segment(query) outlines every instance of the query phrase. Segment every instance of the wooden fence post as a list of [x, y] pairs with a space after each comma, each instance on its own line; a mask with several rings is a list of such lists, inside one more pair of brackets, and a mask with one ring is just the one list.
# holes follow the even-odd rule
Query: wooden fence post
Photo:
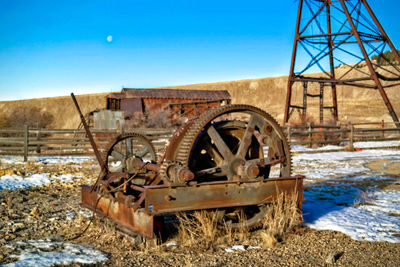
[[309, 148], [312, 148], [312, 130], [311, 123], [309, 123]]
[[353, 143], [354, 139], [354, 125], [352, 124], [350, 124], [350, 133], [349, 144], [349, 148], [352, 152], [354, 149]]
[[[40, 141], [41, 134], [40, 129], [39, 127], [37, 130], [37, 132], [36, 141]], [[39, 144], [37, 144], [36, 149], [36, 153], [40, 154], [41, 152], [41, 145]]]
[[29, 138], [29, 127], [28, 125], [24, 125], [24, 162], [27, 162], [28, 158], [28, 154]]
[[337, 126], [339, 126], [339, 130], [341, 130], [339, 137], [340, 139], [338, 143], [338, 145], [342, 145], [340, 144], [345, 145], [343, 144], [342, 143], [343, 139], [344, 141], [345, 132], [343, 131], [344, 129], [345, 128], [341, 126], [344, 126], [339, 122], [337, 122]]

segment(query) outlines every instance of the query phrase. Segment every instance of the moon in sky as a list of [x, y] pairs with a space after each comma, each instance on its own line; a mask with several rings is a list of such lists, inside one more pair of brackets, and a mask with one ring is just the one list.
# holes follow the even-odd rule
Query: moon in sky
[[110, 42], [111, 42], [113, 38], [112, 35], [108, 35], [110, 36], [107, 36], [107, 41]]

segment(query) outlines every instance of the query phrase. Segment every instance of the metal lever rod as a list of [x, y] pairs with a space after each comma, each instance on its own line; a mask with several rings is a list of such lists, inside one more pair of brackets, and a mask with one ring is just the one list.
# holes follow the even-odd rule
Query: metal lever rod
[[[71, 96], [79, 114], [83, 125], [87, 136], [88, 136], [90, 143], [97, 159], [101, 168], [101, 173], [106, 174], [108, 171], [107, 167], [99, 151], [92, 135], [90, 131], [87, 123], [83, 115], [76, 99], [73, 93], [71, 93]], [[96, 186], [97, 184], [99, 179], [98, 179], [95, 184]]]

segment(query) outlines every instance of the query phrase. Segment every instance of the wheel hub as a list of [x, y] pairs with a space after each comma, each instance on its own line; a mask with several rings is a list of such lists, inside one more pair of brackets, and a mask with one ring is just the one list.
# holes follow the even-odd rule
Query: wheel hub
[[245, 164], [245, 160], [244, 160], [240, 158], [235, 158], [229, 162], [228, 161], [228, 165], [227, 176], [229, 180], [240, 180], [240, 179], [243, 174], [243, 170], [242, 172], [243, 167]]

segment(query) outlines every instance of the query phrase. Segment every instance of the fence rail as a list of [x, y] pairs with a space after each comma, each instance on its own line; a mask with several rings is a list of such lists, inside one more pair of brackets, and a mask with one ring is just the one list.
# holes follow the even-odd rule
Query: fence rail
[[[0, 155], [23, 155], [25, 161], [31, 156], [93, 155], [93, 152], [84, 130], [70, 129], [33, 129], [26, 126], [22, 129], [0, 129]], [[367, 123], [349, 124], [338, 126], [297, 126], [283, 127], [292, 145], [306, 145], [309, 147], [331, 144], [345, 146], [352, 150], [355, 142], [372, 141], [381, 141], [400, 140], [400, 129], [396, 127], [392, 124], [380, 122], [378, 123]], [[137, 128], [131, 131], [126, 130], [126, 132], [133, 132], [141, 134], [147, 137], [153, 144], [157, 151], [161, 151], [169, 138], [173, 133], [174, 129]], [[112, 138], [123, 132], [112, 130], [105, 130], [93, 129], [92, 131], [101, 150], [104, 150]], [[375, 125], [379, 127], [370, 127]]]
[[[94, 155], [89, 141], [84, 130], [70, 129], [32, 129], [26, 126], [22, 129], [0, 129], [0, 155], [23, 155], [26, 162], [29, 156], [59, 156]], [[141, 134], [151, 140], [156, 150], [160, 151], [165, 145], [166, 141], [172, 134], [175, 129], [150, 129], [140, 128], [128, 132], [133, 132]], [[90, 131], [94, 134], [97, 143], [101, 151], [104, 151], [108, 144], [113, 138], [122, 133], [122, 131], [94, 129]]]
[[[289, 126], [283, 127], [292, 145], [306, 145], [310, 147], [330, 144], [346, 146], [350, 149], [354, 149], [354, 142], [379, 141], [389, 141], [400, 140], [400, 128], [397, 128], [394, 123], [384, 123], [383, 121], [378, 123], [355, 123], [343, 124], [339, 126], [321, 126], [317, 125], [301, 126]], [[379, 126], [377, 127], [370, 127], [372, 126]]]

